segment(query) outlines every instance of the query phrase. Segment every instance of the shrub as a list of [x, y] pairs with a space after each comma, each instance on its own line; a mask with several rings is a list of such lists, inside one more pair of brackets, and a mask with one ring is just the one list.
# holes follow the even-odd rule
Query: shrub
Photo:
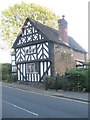
[[81, 91], [85, 88], [86, 90], [88, 86], [88, 68], [75, 68], [73, 69], [68, 71], [67, 70], [65, 74], [69, 81], [70, 81], [70, 85], [71, 84], [74, 91], [79, 90], [77, 91]]
[[49, 76], [45, 76], [44, 79], [43, 84], [45, 88], [47, 88], [54, 89], [55, 87], [55, 79], [53, 77]]
[[12, 70], [11, 64], [7, 63], [3, 64], [2, 65], [2, 71], [1, 69], [2, 73], [2, 80], [6, 82], [10, 82], [10, 83], [18, 81], [17, 80], [17, 76], [16, 75], [12, 75], [11, 72], [11, 68]]
[[[61, 89], [65, 91], [65, 90], [74, 91], [90, 91], [90, 81], [89, 83], [90, 79], [89, 81], [90, 76], [89, 72], [90, 74], [90, 67], [87, 68], [75, 68], [71, 70], [66, 71], [65, 75], [61, 76], [59, 75], [55, 76], [55, 78], [48, 76], [45, 78], [44, 76], [44, 84], [45, 88], [48, 87], [46, 88], [55, 89]], [[46, 80], [47, 78], [47, 82]]]
[[7, 82], [11, 83], [16, 82], [17, 82], [17, 75], [8, 75], [6, 81]]
[[50, 76], [48, 76], [44, 77], [44, 79], [43, 83], [45, 88], [54, 89], [58, 89], [67, 90], [69, 85], [70, 84], [68, 80], [65, 76], [60, 76], [58, 75], [54, 78]]
[[65, 77], [67, 76], [60, 76], [58, 75], [54, 78], [57, 79], [57, 87], [58, 89], [67, 90], [70, 83], [69, 82], [67, 78]]
[[90, 63], [89, 61], [88, 72], [88, 79], [85, 85], [86, 85], [86, 91], [89, 92], [90, 92]]
[[11, 64], [7, 63], [6, 64], [2, 64], [2, 80], [6, 80], [8, 75], [11, 75]]

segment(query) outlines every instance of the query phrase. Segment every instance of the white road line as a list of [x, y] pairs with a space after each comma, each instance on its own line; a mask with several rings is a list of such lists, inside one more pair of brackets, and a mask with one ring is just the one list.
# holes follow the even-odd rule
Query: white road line
[[39, 114], [33, 112], [23, 108], [12, 103], [5, 101], [7, 100], [1, 100], [4, 102], [12, 106], [22, 110], [27, 112], [36, 116], [39, 116]]
[[12, 88], [14, 87], [4, 85], [4, 87], [5, 87], [18, 90], [26, 92], [31, 93], [42, 95], [54, 98], [62, 99], [70, 101], [78, 102], [79, 103], [88, 104], [88, 102], [81, 101], [68, 98], [59, 97], [46, 94], [42, 93], [35, 92], [33, 91], [29, 91], [18, 88]]

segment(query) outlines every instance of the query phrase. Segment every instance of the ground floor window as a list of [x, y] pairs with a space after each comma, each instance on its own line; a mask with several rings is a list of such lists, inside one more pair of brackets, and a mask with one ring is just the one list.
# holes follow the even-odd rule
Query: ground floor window
[[35, 63], [27, 63], [26, 67], [27, 73], [31, 73], [38, 72], [39, 71], [39, 67], [37, 62]]
[[31, 73], [35, 72], [35, 64], [33, 63], [28, 63], [27, 66], [27, 73]]

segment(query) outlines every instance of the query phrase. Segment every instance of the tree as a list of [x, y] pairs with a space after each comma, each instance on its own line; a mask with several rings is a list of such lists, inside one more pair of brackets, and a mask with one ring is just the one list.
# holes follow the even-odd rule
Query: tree
[[2, 30], [1, 34], [4, 40], [6, 40], [9, 46], [10, 47], [11, 47], [15, 40], [18, 33], [23, 25], [26, 18], [29, 17], [42, 23], [43, 23], [44, 20], [45, 24], [46, 25], [47, 25], [53, 28], [57, 28], [57, 21], [59, 17], [60, 16], [54, 15], [56, 14], [49, 9], [45, 7], [43, 7], [39, 5], [33, 4], [34, 3], [30, 4], [27, 4], [23, 2], [20, 4], [15, 4], [14, 6], [10, 7], [9, 8], [9, 9], [2, 11], [2, 18], [1, 22], [2, 26]]
[[9, 75], [11, 75], [11, 64], [7, 63], [4, 64], [0, 64], [1, 65], [2, 65], [2, 80], [6, 80]]

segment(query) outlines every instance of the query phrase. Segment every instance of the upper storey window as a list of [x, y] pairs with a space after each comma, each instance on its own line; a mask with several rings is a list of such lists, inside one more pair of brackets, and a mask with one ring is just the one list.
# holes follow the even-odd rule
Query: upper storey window
[[34, 46], [30, 46], [26, 48], [26, 54], [32, 54], [36, 53], [36, 45], [32, 45]]

